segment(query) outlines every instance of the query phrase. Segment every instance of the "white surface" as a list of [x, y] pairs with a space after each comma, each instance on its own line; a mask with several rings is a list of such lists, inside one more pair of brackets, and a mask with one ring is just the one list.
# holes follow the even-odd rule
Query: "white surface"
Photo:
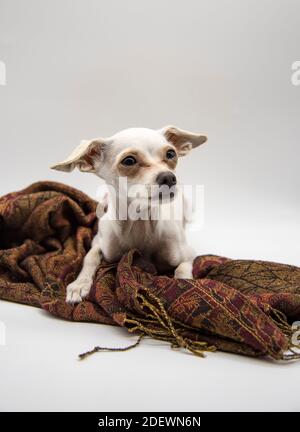
[[[0, 346], [0, 410], [114, 411], [147, 410], [191, 411], [266, 410], [282, 411], [291, 410], [300, 411], [300, 362], [280, 364], [267, 359], [255, 359], [220, 352], [208, 354], [206, 359], [200, 359], [186, 353], [171, 350], [167, 344], [149, 340], [143, 341], [139, 347], [124, 353], [99, 353], [83, 361], [77, 361], [77, 355], [97, 345], [114, 347], [127, 345], [135, 340], [135, 336], [129, 336], [126, 330], [104, 325], [68, 322], [52, 317], [45, 312], [31, 307], [0, 301], [0, 320], [6, 324], [7, 346]], [[258, 233], [259, 242], [254, 242], [252, 232], [233, 231], [223, 234], [204, 230], [201, 236], [207, 253], [217, 251], [222, 254], [235, 250], [237, 256], [251, 256], [256, 249], [257, 257], [267, 256], [273, 259], [296, 263], [299, 258], [299, 247], [291, 250], [291, 243], [300, 244], [299, 231], [277, 231], [277, 243], [271, 251], [271, 235], [265, 230]], [[281, 248], [289, 252], [285, 256], [279, 252]]]

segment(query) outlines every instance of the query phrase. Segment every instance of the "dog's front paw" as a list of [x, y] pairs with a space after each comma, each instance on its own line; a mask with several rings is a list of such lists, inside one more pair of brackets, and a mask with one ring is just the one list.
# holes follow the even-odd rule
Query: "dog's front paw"
[[193, 267], [192, 263], [186, 262], [182, 263], [176, 268], [176, 269], [174, 273], [174, 278], [179, 279], [193, 279], [193, 275], [192, 273]]
[[67, 289], [66, 302], [72, 304], [81, 302], [85, 297], [89, 294], [92, 283], [92, 279], [77, 279], [67, 286]]

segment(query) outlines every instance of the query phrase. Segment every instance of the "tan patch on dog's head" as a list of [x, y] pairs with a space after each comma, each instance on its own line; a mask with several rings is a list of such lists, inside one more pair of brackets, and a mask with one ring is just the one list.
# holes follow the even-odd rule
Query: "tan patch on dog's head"
[[[125, 176], [130, 178], [134, 178], [141, 175], [141, 172], [146, 168], [151, 167], [151, 163], [147, 159], [143, 152], [139, 151], [135, 149], [131, 149], [129, 148], [122, 152], [118, 157], [116, 163], [116, 168], [120, 176]], [[124, 165], [123, 161], [129, 157], [133, 157], [137, 162], [133, 165], [128, 166]]]
[[[173, 170], [176, 168], [178, 160], [178, 155], [175, 147], [171, 145], [167, 145], [160, 150], [159, 154], [161, 158], [162, 161], [172, 170]], [[174, 157], [170, 158], [168, 156], [168, 152], [173, 150], [174, 154], [175, 152]]]

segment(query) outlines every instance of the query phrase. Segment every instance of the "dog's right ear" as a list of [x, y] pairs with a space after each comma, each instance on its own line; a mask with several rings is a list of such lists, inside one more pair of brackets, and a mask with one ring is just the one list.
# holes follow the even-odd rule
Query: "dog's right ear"
[[101, 138], [97, 138], [89, 141], [84, 139], [74, 150], [67, 159], [51, 167], [53, 169], [68, 172], [72, 171], [76, 166], [80, 171], [87, 172], [95, 172], [97, 166], [101, 161], [103, 157], [103, 152], [105, 144], [105, 140]]
[[174, 126], [167, 126], [161, 130], [166, 139], [173, 144], [176, 148], [179, 156], [183, 156], [189, 153], [193, 149], [201, 145], [207, 141], [207, 137], [201, 134], [197, 134], [184, 130], [178, 128]]

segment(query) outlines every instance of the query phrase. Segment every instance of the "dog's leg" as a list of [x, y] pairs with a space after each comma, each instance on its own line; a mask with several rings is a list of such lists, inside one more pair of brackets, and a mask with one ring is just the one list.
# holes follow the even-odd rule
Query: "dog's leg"
[[84, 258], [83, 267], [76, 280], [69, 284], [67, 288], [67, 292], [66, 301], [69, 303], [78, 303], [89, 294], [95, 272], [102, 259], [102, 255], [100, 247], [99, 240], [96, 235], [92, 243], [92, 247]]
[[193, 273], [192, 275], [193, 267], [193, 262], [197, 255], [193, 247], [192, 247], [186, 243], [181, 246], [181, 249], [179, 245], [176, 246], [175, 250], [180, 250], [180, 258], [177, 262], [177, 266], [174, 273], [174, 278], [179, 279], [193, 279]]
[[193, 261], [185, 261], [187, 262], [182, 262], [176, 269], [174, 273], [174, 278], [179, 279], [193, 279], [193, 273], [192, 275], [193, 265]]

